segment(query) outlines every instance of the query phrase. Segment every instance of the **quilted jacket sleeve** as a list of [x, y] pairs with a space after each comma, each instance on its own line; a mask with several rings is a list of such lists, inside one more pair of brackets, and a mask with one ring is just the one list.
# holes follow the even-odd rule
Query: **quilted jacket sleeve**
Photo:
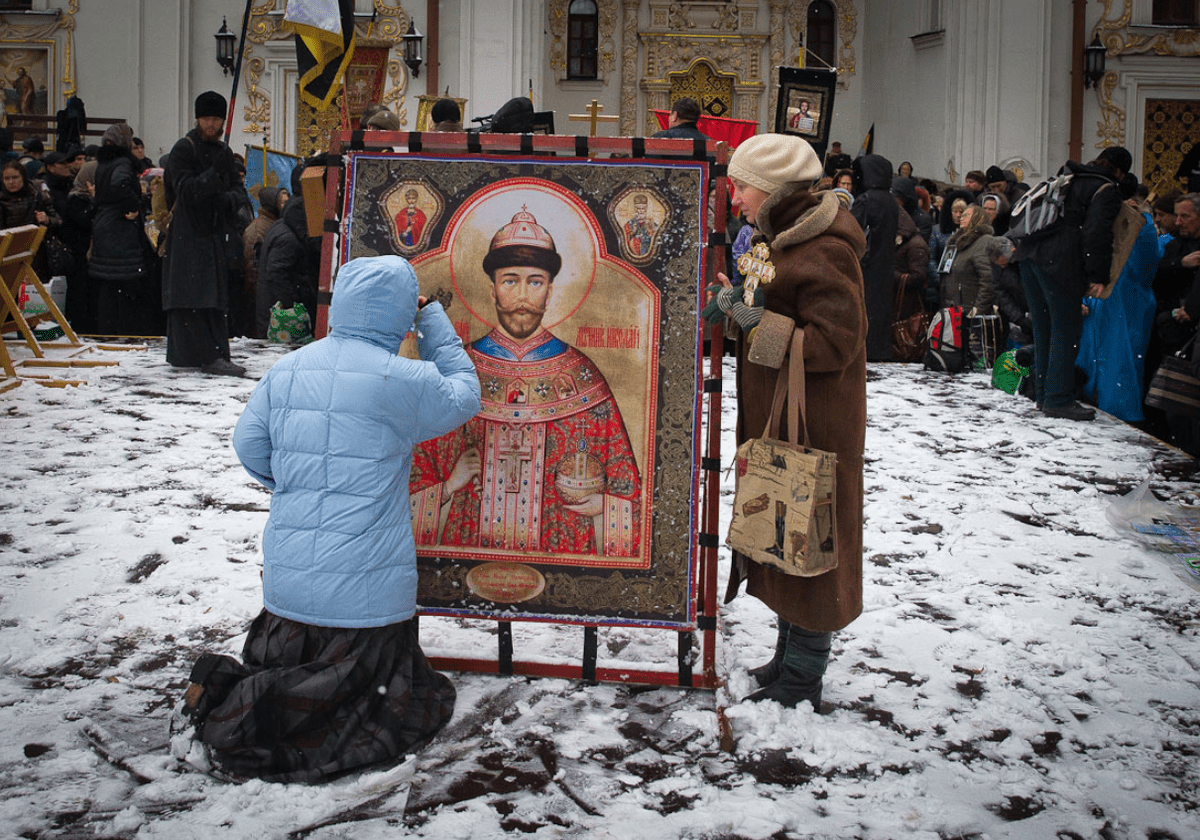
[[473, 364], [440, 303], [432, 302], [419, 311], [416, 321], [420, 359], [433, 362], [438, 375], [427, 377], [422, 401], [418, 409], [418, 422], [424, 439], [430, 439], [455, 429], [477, 414], [481, 410], [479, 380]]
[[235, 428], [233, 442], [235, 450], [242, 464], [251, 476], [270, 489], [275, 490], [275, 482], [271, 468], [272, 445], [269, 432], [270, 401], [269, 396], [271, 376], [269, 372], [254, 390]]

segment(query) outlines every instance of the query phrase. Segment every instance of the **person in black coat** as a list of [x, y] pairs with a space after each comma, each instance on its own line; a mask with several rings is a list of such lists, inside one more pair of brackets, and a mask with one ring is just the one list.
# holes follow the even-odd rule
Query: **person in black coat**
[[894, 177], [891, 183], [891, 192], [901, 203], [902, 209], [910, 216], [928, 246], [932, 235], [933, 219], [920, 205], [920, 199], [917, 193], [918, 182], [914, 177]]
[[280, 218], [273, 223], [259, 245], [258, 276], [256, 288], [255, 334], [266, 337], [272, 308], [276, 303], [286, 310], [301, 302], [308, 312], [311, 325], [315, 326], [320, 268], [321, 238], [308, 236], [306, 213], [298, 182], [304, 163], [293, 171], [293, 193], [283, 208]]
[[1016, 250], [1013, 241], [1003, 236], [994, 236], [987, 246], [986, 253], [993, 267], [994, 301], [1008, 330], [1008, 342], [1017, 346], [1023, 346], [1032, 342], [1033, 332], [1018, 264], [1013, 259]]
[[76, 333], [93, 333], [96, 329], [94, 308], [89, 303], [86, 254], [90, 243], [91, 220], [90, 215], [91, 200], [81, 202], [72, 196], [74, 177], [67, 154], [52, 150], [44, 160], [46, 170], [45, 183], [55, 210], [63, 222], [54, 234], [71, 254], [71, 265], [61, 272], [67, 281], [65, 314]]
[[683, 97], [675, 101], [668, 116], [668, 128], [655, 133], [651, 137], [658, 138], [689, 139], [705, 142], [710, 139], [698, 129], [698, 121], [701, 115], [699, 103], [695, 99], [688, 97]]
[[162, 305], [167, 314], [167, 362], [175, 367], [199, 367], [208, 374], [242, 376], [245, 369], [230, 361], [227, 315], [230, 266], [241, 262], [240, 243], [233, 225], [236, 213], [234, 153], [221, 139], [227, 107], [225, 97], [210, 90], [197, 97], [195, 104], [197, 126], [175, 144], [168, 158], [165, 182], [167, 203], [173, 209], [164, 258]]
[[868, 362], [893, 360], [891, 325], [894, 318], [894, 264], [900, 208], [890, 191], [892, 168], [890, 161], [879, 155], [872, 154], [855, 158], [852, 168], [855, 184], [855, 198], [851, 206], [851, 212], [866, 235], [867, 249], [861, 261], [868, 323], [866, 346]]
[[1034, 332], [1036, 402], [1047, 416], [1084, 421], [1093, 419], [1096, 412], [1074, 400], [1074, 369], [1082, 328], [1081, 297], [1098, 295], [1102, 287], [1108, 283], [1113, 253], [1113, 226], [1122, 202], [1118, 184], [1131, 165], [1132, 157], [1122, 146], [1106, 147], [1095, 161], [1085, 165], [1068, 160], [1066, 168], [1074, 175], [1068, 187], [1061, 223], [1041, 236], [1035, 234], [1020, 241], [1017, 254]]
[[98, 286], [97, 332], [108, 335], [147, 335], [160, 333], [160, 306], [155, 294], [158, 290], [152, 276], [152, 266], [148, 258], [150, 249], [145, 233], [139, 167], [131, 150], [132, 130], [126, 123], [116, 123], [106, 130], [97, 158], [92, 223], [93, 240], [87, 265], [90, 282]]

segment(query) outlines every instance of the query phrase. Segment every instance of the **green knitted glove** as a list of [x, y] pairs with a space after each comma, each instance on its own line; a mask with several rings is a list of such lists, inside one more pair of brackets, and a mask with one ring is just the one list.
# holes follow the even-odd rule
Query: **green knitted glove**
[[725, 311], [720, 308], [718, 295], [725, 287], [720, 284], [712, 284], [706, 290], [711, 297], [704, 307], [701, 314], [704, 320], [711, 325], [716, 325], [725, 319]]
[[743, 331], [748, 333], [761, 321], [763, 314], [763, 293], [761, 288], [756, 288], [753, 294], [754, 306], [747, 306], [744, 301], [744, 287], [728, 287], [721, 290], [716, 297], [720, 309], [739, 324]]

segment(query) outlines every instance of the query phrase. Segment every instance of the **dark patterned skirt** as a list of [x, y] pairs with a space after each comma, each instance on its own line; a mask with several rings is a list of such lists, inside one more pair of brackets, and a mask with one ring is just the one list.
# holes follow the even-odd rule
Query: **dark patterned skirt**
[[197, 725], [197, 736], [208, 748], [210, 759], [226, 774], [278, 782], [319, 782], [346, 772], [396, 760], [423, 747], [451, 719], [456, 693], [448, 678], [432, 669], [419, 646], [415, 621], [366, 629], [316, 627], [281, 618], [264, 611], [253, 621], [243, 652], [244, 664], [230, 657], [206, 653], [193, 668], [192, 682], [205, 687], [192, 713]]

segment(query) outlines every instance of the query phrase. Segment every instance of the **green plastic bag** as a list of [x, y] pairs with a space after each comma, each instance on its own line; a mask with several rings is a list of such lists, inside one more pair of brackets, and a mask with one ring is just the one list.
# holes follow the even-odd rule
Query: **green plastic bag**
[[1016, 362], [1014, 348], [999, 354], [992, 370], [992, 382], [993, 386], [1010, 394], [1016, 394], [1019, 390], [1023, 381], [1029, 376], [1029, 368], [1023, 367]]
[[267, 335], [267, 340], [278, 343], [303, 345], [313, 341], [313, 331], [310, 317], [305, 306], [298, 302], [289, 308], [283, 308], [279, 301], [272, 306]]

